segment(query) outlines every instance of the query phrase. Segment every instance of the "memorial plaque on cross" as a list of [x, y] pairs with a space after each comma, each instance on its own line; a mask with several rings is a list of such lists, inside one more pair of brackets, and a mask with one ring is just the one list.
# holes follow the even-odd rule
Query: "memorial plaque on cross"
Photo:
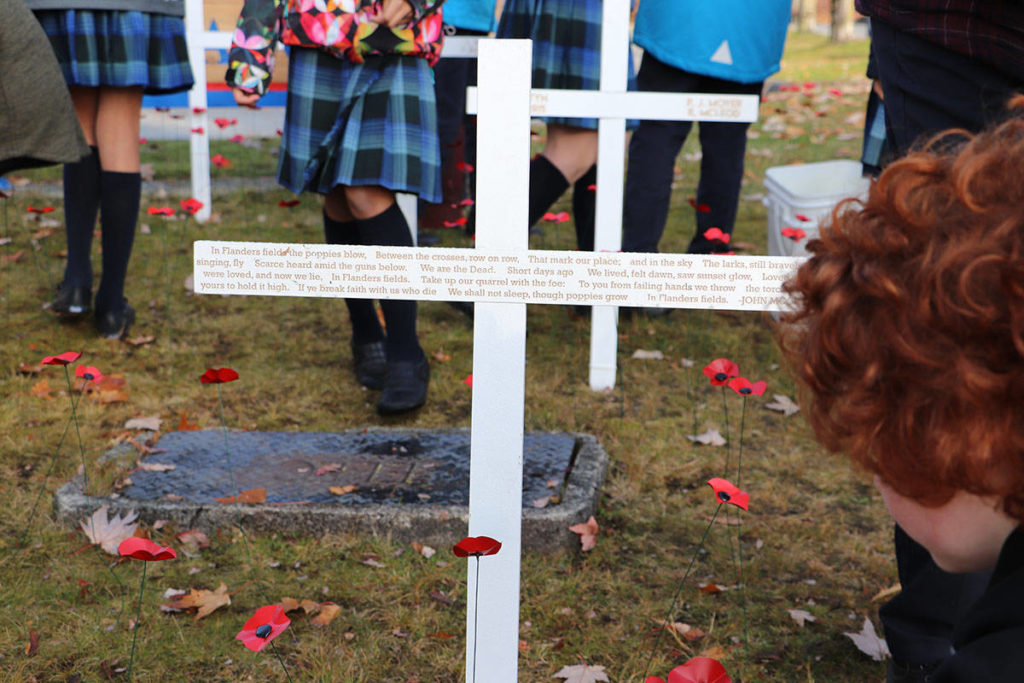
[[[474, 572], [467, 571], [467, 594], [484, 605], [474, 625], [474, 599], [467, 600], [467, 682], [475, 659], [486, 663], [487, 683], [516, 682], [518, 659], [526, 313], [525, 304], [577, 304], [603, 306], [652, 306], [757, 311], [778, 310], [785, 302], [780, 286], [801, 259], [787, 257], [690, 255], [528, 250], [527, 210], [529, 172], [531, 41], [487, 40], [479, 44], [477, 221], [476, 248], [466, 249], [206, 241], [194, 243], [194, 287], [201, 294], [475, 301], [474, 333], [469, 536], [487, 535], [503, 542], [502, 552], [480, 561], [479, 586]], [[563, 95], [549, 91], [553, 107]]]

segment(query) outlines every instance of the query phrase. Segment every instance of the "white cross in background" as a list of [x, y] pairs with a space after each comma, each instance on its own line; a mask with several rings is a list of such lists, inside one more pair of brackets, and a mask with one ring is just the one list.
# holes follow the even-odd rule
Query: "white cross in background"
[[[467, 599], [467, 682], [471, 677], [473, 652], [488, 683], [517, 681], [525, 377], [526, 303], [601, 304], [609, 332], [595, 325], [595, 336], [608, 333], [615, 358], [615, 306], [648, 306], [742, 310], [776, 310], [784, 303], [779, 284], [800, 260], [788, 257], [618, 253], [618, 227], [621, 213], [624, 118], [633, 117], [672, 119], [704, 107], [713, 100], [721, 105], [724, 96], [624, 93], [624, 84], [618, 93], [533, 91], [551, 115], [602, 115], [618, 121], [603, 121], [597, 216], [597, 245], [608, 252], [528, 251], [527, 219], [530, 141], [531, 93], [531, 40], [482, 40], [479, 45], [479, 87], [474, 96], [478, 120], [476, 248], [468, 249], [199, 241], [194, 244], [194, 280], [196, 293], [331, 297], [355, 297], [475, 302], [469, 510], [469, 536], [491, 536], [504, 544], [500, 553], [480, 560], [479, 587], [473, 570], [467, 570], [467, 596], [479, 595], [478, 623], [474, 624], [473, 597]], [[756, 113], [756, 97], [726, 96], [741, 112], [749, 98]]]

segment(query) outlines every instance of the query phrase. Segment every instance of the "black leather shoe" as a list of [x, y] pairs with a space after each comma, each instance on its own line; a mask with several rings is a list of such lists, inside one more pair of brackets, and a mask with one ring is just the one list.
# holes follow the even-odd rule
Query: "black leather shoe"
[[126, 302], [124, 306], [121, 310], [114, 310], [108, 311], [102, 314], [97, 313], [96, 318], [96, 327], [100, 336], [110, 339], [117, 339], [126, 335], [130, 327], [135, 322], [135, 310]]
[[370, 389], [377, 390], [381, 389], [384, 385], [386, 366], [386, 357], [385, 342], [381, 340], [362, 344], [351, 343], [351, 348], [357, 381], [362, 385]]
[[411, 411], [423, 405], [426, 399], [430, 373], [429, 364], [425, 356], [418, 361], [407, 361], [388, 363], [382, 393], [377, 405], [377, 412], [382, 415], [393, 415]]
[[92, 312], [92, 293], [88, 287], [80, 287], [66, 286], [62, 281], [57, 287], [57, 294], [50, 306], [51, 310], [61, 316], [71, 319], [79, 319]]

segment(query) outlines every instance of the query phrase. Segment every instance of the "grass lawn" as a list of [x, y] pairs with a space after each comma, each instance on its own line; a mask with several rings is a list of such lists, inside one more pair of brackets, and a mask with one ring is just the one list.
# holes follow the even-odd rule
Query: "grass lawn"
[[[566, 664], [602, 665], [612, 681], [639, 683], [663, 619], [685, 625], [661, 634], [649, 673], [660, 675], [698, 653], [720, 658], [735, 681], [882, 681], [885, 666], [860, 653], [843, 633], [859, 631], [866, 616], [877, 624], [878, 594], [896, 583], [888, 518], [868, 479], [818, 447], [799, 414], [788, 417], [764, 408], [773, 393], [796, 397], [764, 315], [679, 310], [664, 319], [625, 319], [619, 327], [619, 378], [615, 390], [598, 394], [587, 388], [589, 324], [558, 305], [528, 307], [526, 429], [591, 432], [613, 460], [596, 516], [601, 529], [593, 551], [523, 556], [520, 681], [545, 681]], [[96, 339], [89, 325], [63, 325], [42, 308], [62, 273], [61, 204], [40, 191], [60, 174], [53, 168], [23, 174], [14, 198], [0, 201], [0, 466], [9, 514], [1, 519], [0, 681], [89, 681], [125, 679], [139, 594], [140, 563], [114, 563], [76, 530], [52, 522], [50, 494], [84, 465], [94, 487], [110, 487], [128, 471], [96, 460], [128, 432], [124, 423], [132, 417], [159, 416], [164, 432], [188, 425], [216, 429], [220, 424], [217, 392], [197, 379], [207, 367], [233, 366], [242, 379], [223, 388], [227, 425], [245, 430], [328, 431], [370, 426], [431, 427], [469, 426], [471, 391], [462, 381], [472, 371], [472, 331], [465, 318], [442, 302], [420, 304], [421, 343], [434, 359], [429, 402], [416, 414], [387, 420], [374, 414], [376, 395], [357, 386], [349, 366], [347, 313], [339, 300], [193, 296], [186, 289], [192, 239], [321, 242], [319, 204], [307, 195], [294, 209], [277, 205], [290, 194], [271, 182], [273, 140], [253, 150], [215, 149], [236, 162], [225, 176], [259, 175], [249, 186], [215, 196], [215, 219], [204, 225], [146, 215], [146, 206], [176, 206], [180, 196], [145, 196], [127, 293], [139, 316], [129, 342]], [[431, 558], [386, 538], [243, 535], [233, 528], [209, 530], [209, 548], [186, 547], [175, 536], [184, 530], [169, 525], [145, 527], [155, 541], [180, 549], [178, 560], [151, 564], [142, 601], [133, 675], [143, 681], [284, 681], [286, 677], [272, 652], [249, 653], [233, 637], [258, 607], [287, 597], [337, 605], [341, 612], [325, 627], [298, 609], [288, 630], [274, 641], [294, 680], [420, 683], [464, 680], [465, 565], [443, 547]], [[747, 253], [765, 253], [764, 171], [771, 166], [859, 156], [868, 83], [863, 77], [868, 44], [831, 45], [822, 37], [792, 34], [782, 70], [771, 83], [798, 83], [802, 91], [771, 90], [750, 133], [746, 173], [734, 241]], [[750, 512], [717, 519], [670, 616], [668, 607], [715, 507], [705, 480], [722, 474], [727, 449], [692, 444], [684, 436], [711, 428], [726, 431], [722, 402], [727, 400], [735, 463], [741, 401], [707, 385], [699, 369], [716, 357], [730, 357], [748, 378], [768, 381], [768, 393], [745, 406], [742, 485], [751, 494]], [[691, 138], [680, 157], [663, 251], [683, 251], [691, 236], [699, 146]], [[82, 349], [83, 362], [120, 377], [77, 403], [78, 424], [62, 438], [71, 411], [61, 368], [37, 366], [42, 356]], [[201, 618], [160, 611], [167, 589], [216, 589], [223, 582], [232, 602]], [[148, 142], [145, 155], [159, 181], [187, 178], [187, 146]], [[546, 225], [532, 248], [573, 249], [572, 226]], [[444, 246], [471, 246], [460, 231], [443, 231]], [[737, 533], [743, 558], [743, 591], [732, 559]], [[35, 220], [25, 207], [50, 203], [57, 209]], [[662, 351], [664, 360], [632, 359], [637, 349]], [[787, 610], [803, 610], [816, 620], [799, 625]]]

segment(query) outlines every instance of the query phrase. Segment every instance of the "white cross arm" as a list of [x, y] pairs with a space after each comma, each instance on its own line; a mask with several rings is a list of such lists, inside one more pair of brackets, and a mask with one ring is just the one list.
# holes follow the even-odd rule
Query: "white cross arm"
[[481, 249], [431, 248], [241, 242], [201, 241], [194, 242], [194, 289], [199, 294], [395, 299], [602, 306], [647, 306], [747, 311], [778, 311], [787, 305], [781, 286], [803, 259], [797, 257], [583, 252], [571, 251], [494, 251]]
[[[726, 122], [752, 122], [758, 120], [759, 96], [703, 93], [627, 92], [531, 89], [531, 116], [625, 118], [652, 120], [684, 120]], [[477, 114], [477, 89], [471, 86], [467, 91], [467, 113]]]

